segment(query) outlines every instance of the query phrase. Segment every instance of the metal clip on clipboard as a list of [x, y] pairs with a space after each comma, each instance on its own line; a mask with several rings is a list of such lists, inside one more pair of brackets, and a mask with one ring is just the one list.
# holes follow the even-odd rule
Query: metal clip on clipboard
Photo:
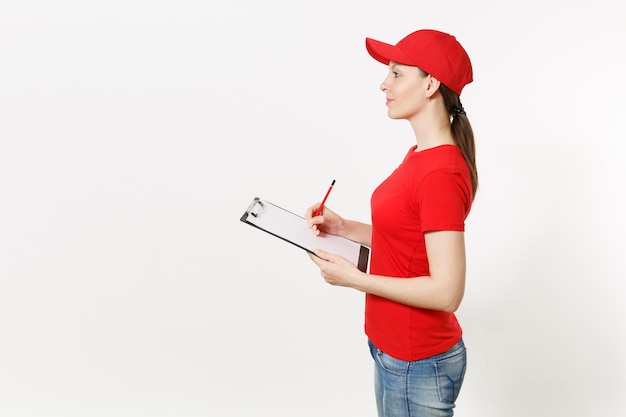
[[258, 216], [263, 209], [264, 205], [262, 201], [257, 197], [252, 202], [246, 211], [246, 212], [255, 217], [259, 217]]

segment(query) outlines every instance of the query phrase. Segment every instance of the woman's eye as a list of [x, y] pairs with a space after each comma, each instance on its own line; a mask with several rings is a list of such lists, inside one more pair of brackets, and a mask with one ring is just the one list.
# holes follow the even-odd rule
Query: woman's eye
[[393, 77], [396, 78], [400, 76], [400, 75], [399, 73], [394, 71], [395, 72], [391, 72], [393, 73]]

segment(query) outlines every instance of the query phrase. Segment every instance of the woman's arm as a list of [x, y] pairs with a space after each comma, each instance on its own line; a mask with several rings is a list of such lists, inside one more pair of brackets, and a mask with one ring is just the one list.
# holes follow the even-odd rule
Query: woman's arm
[[339, 256], [320, 251], [317, 255], [324, 259], [311, 255], [311, 259], [319, 266], [323, 277], [329, 284], [351, 287], [363, 292], [376, 295], [404, 304], [417, 307], [450, 312], [457, 310], [463, 298], [465, 286], [466, 261], [465, 254], [464, 233], [455, 231], [437, 231], [424, 234], [430, 270], [430, 276], [407, 278], [396, 278], [367, 274], [360, 271], [350, 262]]
[[371, 240], [372, 226], [368, 224], [363, 223], [352, 220], [346, 220], [344, 226], [342, 230], [341, 235], [349, 239], [369, 247], [371, 246]]

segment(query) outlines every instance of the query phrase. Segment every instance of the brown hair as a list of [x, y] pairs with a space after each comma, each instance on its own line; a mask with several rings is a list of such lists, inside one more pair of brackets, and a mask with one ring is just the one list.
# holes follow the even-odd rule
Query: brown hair
[[475, 196], [478, 186], [478, 178], [475, 151], [475, 144], [473, 130], [468, 118], [462, 106], [459, 96], [441, 82], [439, 89], [443, 99], [447, 111], [451, 118], [451, 131], [456, 144], [460, 149], [469, 168], [471, 177], [473, 196]]

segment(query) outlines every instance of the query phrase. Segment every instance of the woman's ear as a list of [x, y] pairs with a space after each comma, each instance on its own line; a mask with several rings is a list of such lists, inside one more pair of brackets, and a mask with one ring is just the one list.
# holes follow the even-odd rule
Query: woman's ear
[[427, 98], [431, 98], [435, 93], [439, 91], [439, 89], [441, 82], [437, 79], [431, 75], [429, 73], [428, 78], [428, 84], [426, 90], [426, 96]]

